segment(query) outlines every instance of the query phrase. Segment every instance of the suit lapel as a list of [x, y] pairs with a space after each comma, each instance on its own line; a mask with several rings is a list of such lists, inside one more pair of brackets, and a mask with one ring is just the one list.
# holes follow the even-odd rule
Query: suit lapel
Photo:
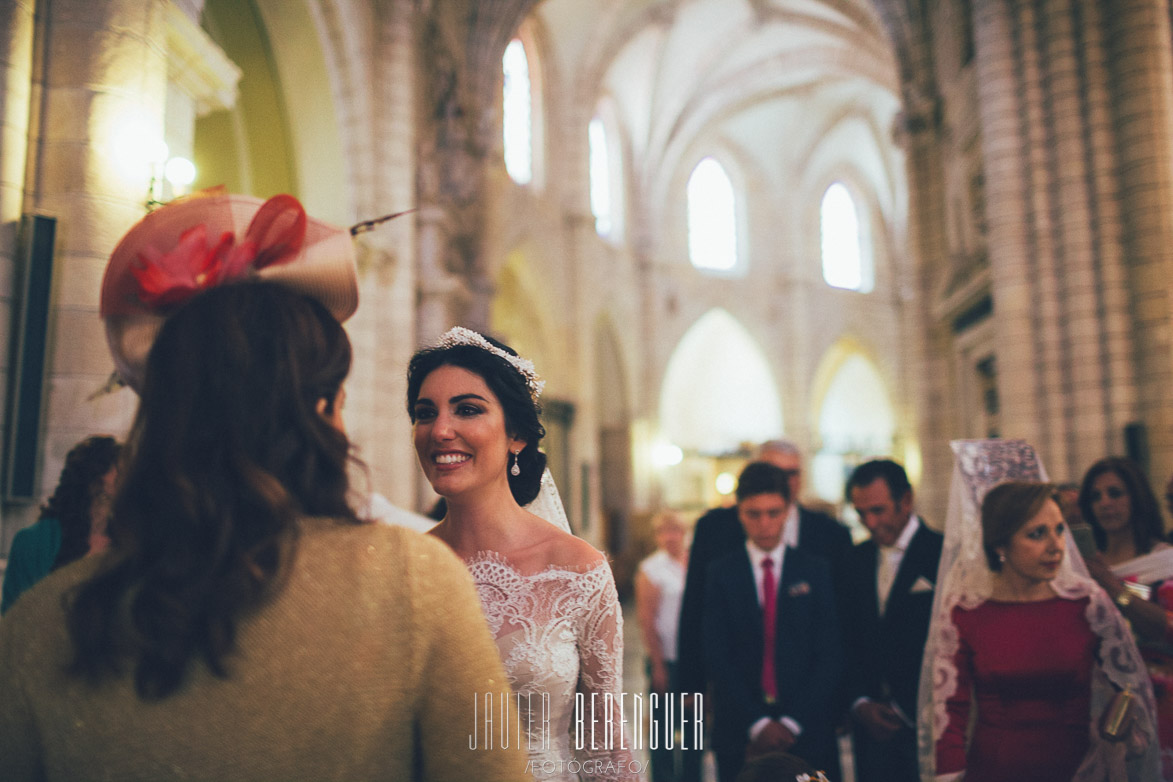
[[791, 591], [797, 585], [805, 581], [805, 574], [801, 568], [801, 563], [796, 562], [792, 554], [792, 549], [786, 548], [783, 557], [782, 580], [778, 591], [776, 628], [779, 645], [785, 640], [790, 640], [794, 634], [798, 633], [798, 618], [792, 604], [794, 600]]
[[922, 552], [925, 535], [924, 521], [911, 538], [902, 558], [887, 604], [887, 613], [891, 611], [894, 605], [899, 605], [907, 596], [921, 568]]
[[862, 591], [869, 603], [868, 616], [879, 617], [879, 607], [877, 577], [878, 559], [878, 548], [872, 539], [861, 544], [861, 559], [859, 566]]
[[728, 584], [731, 594], [730, 606], [742, 613], [742, 621], [753, 627], [759, 642], [764, 632], [755, 576], [749, 556], [743, 545], [736, 559], [739, 564], [728, 572]]

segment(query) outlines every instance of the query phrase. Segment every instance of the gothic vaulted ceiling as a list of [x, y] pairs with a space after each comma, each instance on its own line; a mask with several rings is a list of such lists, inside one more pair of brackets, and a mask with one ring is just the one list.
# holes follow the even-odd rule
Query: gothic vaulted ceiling
[[[783, 191], [799, 178], [814, 147], [848, 120], [866, 126], [880, 149], [891, 148], [892, 123], [900, 107], [898, 66], [889, 35], [870, 0], [546, 0], [535, 8], [546, 35], [548, 64], [575, 86], [577, 105], [607, 104], [623, 128], [635, 197], [654, 211], [668, 189], [678, 183], [681, 164], [688, 167], [714, 147], [738, 157], [741, 167], [765, 178], [765, 184]], [[891, 207], [902, 173], [896, 160], [881, 154], [866, 174], [883, 207]], [[655, 214], [645, 216], [655, 225]]]

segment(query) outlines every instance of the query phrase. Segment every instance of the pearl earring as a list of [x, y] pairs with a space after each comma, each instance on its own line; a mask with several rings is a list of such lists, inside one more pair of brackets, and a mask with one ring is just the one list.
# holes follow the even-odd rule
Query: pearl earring
[[510, 452], [513, 458], [513, 462], [512, 466], [510, 470], [510, 474], [515, 477], [519, 476], [521, 474], [521, 470], [518, 461], [518, 452]]

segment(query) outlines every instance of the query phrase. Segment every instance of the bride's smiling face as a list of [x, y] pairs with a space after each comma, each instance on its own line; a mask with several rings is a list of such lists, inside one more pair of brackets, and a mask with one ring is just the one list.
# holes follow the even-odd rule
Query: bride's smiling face
[[419, 461], [434, 490], [442, 496], [452, 497], [499, 482], [506, 487], [510, 451], [520, 451], [525, 442], [507, 435], [503, 408], [497, 397], [478, 374], [457, 366], [441, 365], [425, 377], [413, 409], [413, 439]]

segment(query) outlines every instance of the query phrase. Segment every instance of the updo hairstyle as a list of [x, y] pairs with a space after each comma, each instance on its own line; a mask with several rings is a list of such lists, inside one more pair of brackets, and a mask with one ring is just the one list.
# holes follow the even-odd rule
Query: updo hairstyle
[[[422, 384], [430, 373], [441, 366], [456, 366], [477, 374], [495, 395], [503, 408], [507, 435], [526, 441], [526, 445], [516, 458], [521, 473], [515, 477], [507, 470], [508, 483], [514, 498], [523, 507], [537, 498], [547, 459], [537, 446], [546, 433], [540, 421], [541, 407], [532, 394], [524, 376], [505, 359], [475, 345], [458, 344], [453, 346], [424, 348], [417, 352], [409, 362], [407, 386], [407, 409], [412, 422], [416, 423], [415, 408]], [[491, 337], [484, 335], [489, 343], [513, 356], [519, 355], [512, 348]]]
[[1055, 488], [1053, 484], [1047, 483], [1020, 481], [1008, 481], [993, 487], [986, 495], [981, 508], [983, 546], [991, 571], [1000, 572], [1002, 567], [997, 548], [1007, 545], [1014, 534], [1039, 513], [1047, 502], [1055, 499]]

